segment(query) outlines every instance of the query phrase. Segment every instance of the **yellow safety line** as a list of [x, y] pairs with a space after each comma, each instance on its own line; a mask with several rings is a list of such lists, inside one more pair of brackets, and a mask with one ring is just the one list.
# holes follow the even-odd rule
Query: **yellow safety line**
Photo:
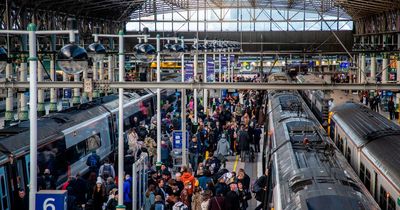
[[233, 171], [237, 172], [236, 171], [236, 170], [239, 158], [239, 155], [236, 155], [235, 162], [234, 161]]

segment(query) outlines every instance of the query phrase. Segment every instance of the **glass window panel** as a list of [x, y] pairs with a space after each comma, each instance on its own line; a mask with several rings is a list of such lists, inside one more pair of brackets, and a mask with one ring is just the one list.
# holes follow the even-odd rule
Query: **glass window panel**
[[339, 30], [352, 30], [353, 28], [353, 22], [351, 21], [339, 21]]
[[226, 11], [225, 19], [233, 20], [237, 20], [239, 16], [238, 15], [238, 9], [234, 8], [236, 9], [229, 9], [229, 11]]
[[237, 23], [235, 22], [223, 22], [222, 25], [222, 30], [225, 31], [237, 31]]
[[251, 31], [251, 24], [253, 23], [247, 22], [243, 22], [242, 21], [240, 30], [243, 31]]
[[323, 15], [323, 18], [326, 20], [337, 20], [338, 17], [337, 16], [327, 15]]
[[188, 24], [185, 22], [175, 22], [173, 23], [174, 31], [188, 31]]
[[128, 22], [126, 26], [127, 31], [139, 31], [139, 22]]
[[322, 24], [322, 30], [328, 30], [332, 29], [333, 30], [337, 30], [337, 21], [324, 21]]
[[152, 16], [142, 17], [141, 16], [141, 20], [154, 20], [154, 15], [150, 15]]
[[286, 13], [286, 11], [282, 10], [272, 10], [272, 19], [275, 20], [285, 20], [287, 18]]
[[217, 22], [208, 22], [207, 25], [207, 31], [221, 31], [221, 23]]
[[161, 14], [157, 16], [158, 20], [172, 20], [172, 15], [173, 17], [172, 13], [168, 13], [164, 14]]
[[142, 30], [145, 26], [146, 27], [151, 31], [155, 31], [155, 23], [153, 22], [142, 22], [141, 25]]
[[210, 9], [208, 10], [207, 11], [207, 20], [219, 20], [220, 10], [218, 9], [213, 9], [215, 10]]
[[271, 30], [270, 26], [270, 22], [256, 22], [255, 25], [255, 30], [258, 31], [269, 31]]
[[287, 31], [287, 22], [276, 22], [274, 23], [273, 21], [272, 26], [272, 31]]
[[251, 14], [249, 9], [243, 8], [242, 10], [241, 8], [240, 18], [238, 19], [245, 20], [251, 20], [252, 18], [251, 19]]
[[305, 15], [305, 19], [308, 20], [319, 20], [319, 15], [316, 13], [306, 12]]
[[309, 21], [311, 22], [305, 22], [305, 30], [321, 30], [321, 22], [317, 21], [319, 22]]
[[258, 21], [263, 20], [269, 21], [270, 19], [270, 10], [268, 9], [263, 10], [261, 9], [257, 9], [256, 12], [256, 17]]
[[289, 22], [288, 30], [291, 31], [303, 31], [304, 29], [304, 23], [302, 22]]
[[173, 20], [182, 20], [184, 21], [188, 19], [188, 16], [187, 11], [182, 11], [180, 12], [175, 12], [173, 15]]
[[290, 10], [289, 13], [289, 18], [292, 20], [303, 20], [304, 18], [304, 11], [300, 11]]

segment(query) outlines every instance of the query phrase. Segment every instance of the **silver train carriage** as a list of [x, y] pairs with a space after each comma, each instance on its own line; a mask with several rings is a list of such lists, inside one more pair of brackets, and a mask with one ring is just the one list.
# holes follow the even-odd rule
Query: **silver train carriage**
[[[118, 95], [111, 95], [100, 98], [88, 103], [79, 105], [57, 113], [52, 113], [38, 119], [38, 173], [42, 172], [48, 167], [56, 180], [56, 185], [59, 187], [65, 182], [70, 175], [85, 174], [88, 170], [86, 163], [87, 158], [92, 151], [96, 151], [102, 160], [108, 157], [114, 152], [117, 147], [118, 131]], [[14, 126], [0, 130], [0, 210], [11, 210], [14, 197], [18, 195], [18, 189], [23, 188], [28, 189], [30, 160], [29, 149], [29, 120]], [[156, 92], [146, 89], [124, 93], [124, 132], [133, 127], [133, 120], [136, 116], [139, 121], [145, 120], [143, 114], [143, 108], [147, 108], [147, 113], [150, 117], [156, 113]], [[175, 96], [175, 90], [162, 90], [162, 96], [167, 97]]]
[[329, 134], [336, 144], [339, 149], [345, 156], [347, 160], [357, 173], [364, 184], [373, 196], [383, 210], [400, 210], [400, 126], [392, 122], [381, 115], [360, 104], [352, 103], [346, 103], [331, 110], [330, 117], [330, 132]]
[[275, 210], [310, 209], [338, 210], [343, 209], [349, 210], [356, 209], [379, 209], [379, 207], [358, 178], [343, 156], [328, 137], [319, 123], [305, 104], [300, 95], [296, 92], [273, 92], [269, 93], [269, 135], [271, 143], [271, 150], [270, 148], [271, 160], [270, 176], [272, 179], [272, 195], [268, 202], [272, 205]]

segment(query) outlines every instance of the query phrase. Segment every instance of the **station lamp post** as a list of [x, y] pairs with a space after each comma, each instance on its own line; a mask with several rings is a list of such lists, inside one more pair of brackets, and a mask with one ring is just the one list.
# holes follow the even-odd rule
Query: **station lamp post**
[[[30, 123], [30, 165], [33, 167], [30, 167], [29, 202], [29, 210], [35, 210], [35, 198], [37, 190], [37, 101], [37, 91], [37, 70], [38, 66], [37, 49], [36, 45], [37, 41], [36, 35], [45, 35], [68, 34], [69, 36], [70, 43], [75, 43], [75, 35], [79, 32], [75, 30], [36, 31], [36, 24], [32, 23], [28, 25], [28, 31], [18, 30], [0, 30], [0, 34], [28, 35], [29, 39], [29, 59], [28, 57], [29, 65], [29, 91], [30, 103], [29, 107]], [[85, 50], [83, 50], [82, 54], [82, 59], [77, 62], [73, 56], [68, 62], [66, 62], [64, 66], [62, 62], [60, 68], [69, 67], [69, 73], [79, 72], [81, 69], [85, 68], [87, 60], [85, 60]], [[4, 53], [0, 52], [0, 60], [5, 57]], [[75, 50], [80, 47], [74, 45]], [[66, 50], [65, 46], [63, 49]]]
[[[142, 35], [125, 35], [121, 29], [117, 35], [107, 34], [93, 34], [95, 41], [98, 40], [98, 37], [103, 37], [118, 38], [119, 42], [119, 49], [118, 53], [119, 57], [119, 82], [124, 82], [125, 68], [124, 38], [144, 38], [145, 43], [136, 45], [134, 54], [136, 58], [141, 60], [143, 62], [151, 62], [152, 58], [153, 60], [155, 51], [153, 46], [147, 43], [147, 37], [150, 36], [146, 34]], [[125, 209], [125, 206], [123, 204], [123, 193], [124, 171], [124, 140], [123, 136], [124, 130], [124, 123], [123, 94], [124, 88], [118, 88], [119, 95], [118, 130], [118, 191], [120, 192], [118, 195], [118, 205], [117, 209]]]

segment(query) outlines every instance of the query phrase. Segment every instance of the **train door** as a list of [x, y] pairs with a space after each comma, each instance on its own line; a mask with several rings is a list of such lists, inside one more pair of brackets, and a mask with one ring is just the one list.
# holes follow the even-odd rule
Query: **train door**
[[30, 183], [30, 175], [29, 177], [30, 169], [30, 156], [28, 153], [25, 157], [25, 168], [27, 176], [26, 175], [26, 180], [27, 184]]
[[8, 192], [9, 192], [8, 189], [7, 179], [4, 167], [0, 167], [0, 196], [1, 210], [9, 210], [10, 208], [10, 202]]

